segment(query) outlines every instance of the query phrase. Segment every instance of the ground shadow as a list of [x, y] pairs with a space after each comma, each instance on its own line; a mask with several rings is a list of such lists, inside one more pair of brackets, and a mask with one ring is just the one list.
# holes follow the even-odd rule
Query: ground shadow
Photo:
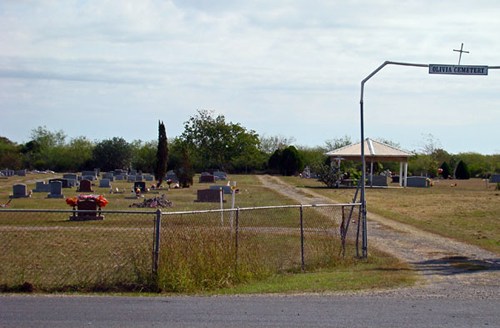
[[500, 271], [500, 259], [497, 258], [493, 259], [482, 259], [484, 260], [473, 259], [463, 256], [450, 256], [452, 257], [447, 257], [412, 263], [418, 271], [422, 271], [426, 274], [453, 275], [462, 274], [472, 274], [477, 272], [490, 271]]

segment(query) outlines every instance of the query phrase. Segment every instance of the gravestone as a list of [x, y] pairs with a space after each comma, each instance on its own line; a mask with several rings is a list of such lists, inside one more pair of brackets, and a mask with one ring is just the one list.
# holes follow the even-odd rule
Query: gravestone
[[[68, 187], [70, 188], [74, 187], [78, 185], [78, 176], [77, 174], [70, 173], [68, 174], [64, 174], [62, 178], [67, 180]], [[63, 187], [64, 189], [64, 186]]]
[[215, 171], [213, 174], [217, 180], [226, 180], [227, 178], [227, 174], [225, 172], [219, 171]]
[[96, 176], [92, 175], [83, 175], [82, 178], [82, 180], [86, 180], [93, 181], [97, 180]]
[[171, 171], [168, 171], [165, 178], [166, 180], [170, 180], [175, 183], [180, 181], [178, 179], [178, 178], [176, 174], [173, 170], [169, 170]]
[[13, 194], [9, 197], [12, 198], [24, 198], [29, 197], [29, 195], [27, 191], [27, 187], [26, 184], [16, 184], [14, 185], [13, 186]]
[[[77, 206], [78, 212], [76, 212], [68, 219], [71, 221], [80, 221], [99, 220], [103, 220], [105, 216], [101, 215], [100, 209], [97, 204], [94, 200], [78, 200]], [[85, 212], [79, 212], [83, 210]]]
[[412, 177], [408, 177], [407, 180], [407, 187], [429, 187], [430, 185], [430, 183], [427, 177], [418, 176], [414, 176]]
[[21, 170], [16, 171], [16, 175], [19, 176], [26, 176], [27, 172], [27, 170], [25, 169]]
[[137, 181], [133, 183], [135, 184], [134, 185], [133, 189], [134, 191], [138, 189], [140, 189], [140, 190], [142, 193], [147, 192], [146, 183], [142, 181]]
[[93, 192], [92, 188], [92, 184], [90, 180], [86, 179], [80, 181], [80, 185], [78, 191], [81, 192]]
[[62, 193], [62, 185], [63, 185], [61, 181], [51, 181], [50, 183], [49, 181], [50, 191], [47, 197], [50, 198], [63, 198], [64, 196]]
[[122, 181], [127, 179], [129, 177], [125, 174], [118, 174], [114, 176], [114, 179], [118, 181]]
[[135, 182], [136, 180], [136, 176], [134, 175], [128, 175], [127, 181], [130, 182]]
[[70, 187], [67, 179], [61, 178], [57, 178], [53, 179], [49, 179], [49, 185], [51, 182], [55, 182], [58, 181], [62, 183], [62, 188], [68, 188]]
[[99, 185], [100, 188], [111, 188], [111, 186], [110, 179], [104, 178], [105, 179], [101, 179]]
[[1, 171], [3, 174], [3, 175], [8, 177], [13, 176], [15, 175], [15, 171], [13, 170], [6, 169]]
[[202, 174], [199, 179], [199, 183], [215, 183], [215, 176], [208, 173], [202, 173]]
[[[375, 175], [371, 176], [371, 181], [367, 182], [370, 184], [368, 185], [377, 186], [388, 186], [388, 185], [387, 181], [388, 177], [384, 175]], [[370, 181], [370, 176], [369, 179]]]
[[77, 180], [78, 179], [78, 175], [73, 173], [65, 173], [67, 174], [63, 174], [63, 179], [73, 180]]
[[127, 171], [122, 169], [115, 169], [113, 172], [113, 173], [115, 176], [118, 175], [126, 175], [127, 173]]
[[154, 180], [154, 176], [150, 174], [146, 174], [142, 177], [144, 177], [144, 180], [149, 182]]
[[97, 177], [97, 175], [95, 171], [82, 171], [81, 175], [84, 177], [87, 176], [92, 176], [95, 178], [93, 179], [94, 181]]
[[[196, 202], [220, 202], [221, 200], [221, 194], [219, 189], [215, 190], [216, 189], [203, 189], [197, 191], [197, 198]], [[224, 193], [222, 193], [222, 199], [224, 202]]]
[[110, 179], [108, 180], [113, 181], [114, 177], [114, 176], [113, 172], [105, 172], [107, 173], [103, 173], [102, 176], [103, 179]]
[[500, 183], [500, 174], [493, 174], [490, 178], [490, 182], [493, 183]]
[[209, 188], [209, 189], [214, 190], [218, 190], [222, 189], [224, 194], [232, 194], [232, 190], [231, 186], [223, 185], [211, 185]]
[[35, 190], [34, 188], [33, 192], [49, 192], [50, 190], [50, 185], [44, 181], [37, 181], [35, 184]]

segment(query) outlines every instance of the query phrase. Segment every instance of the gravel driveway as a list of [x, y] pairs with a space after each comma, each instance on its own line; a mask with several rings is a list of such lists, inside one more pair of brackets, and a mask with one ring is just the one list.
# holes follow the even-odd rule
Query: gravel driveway
[[[368, 246], [382, 250], [410, 264], [422, 278], [420, 283], [412, 287], [393, 290], [375, 291], [366, 292], [372, 295], [384, 296], [404, 296], [410, 298], [435, 297], [469, 299], [479, 298], [484, 299], [500, 299], [500, 260], [498, 255], [475, 246], [460, 242], [415, 228], [368, 212], [367, 216], [368, 234]], [[302, 204], [332, 203], [334, 201], [305, 188], [298, 189], [275, 177], [265, 175], [258, 176], [263, 185], [280, 193]]]

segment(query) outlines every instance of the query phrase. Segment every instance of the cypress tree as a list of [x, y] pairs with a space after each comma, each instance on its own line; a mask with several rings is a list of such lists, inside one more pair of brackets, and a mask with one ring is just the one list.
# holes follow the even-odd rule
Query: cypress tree
[[159, 121], [159, 131], [158, 142], [157, 155], [155, 169], [155, 178], [157, 181], [157, 187], [160, 187], [162, 183], [167, 171], [168, 153], [168, 147], [166, 131], [165, 127], [163, 123]]
[[451, 170], [450, 167], [446, 161], [445, 162], [444, 161], [440, 167], [442, 169], [442, 173], [441, 174], [444, 179], [448, 179], [449, 178], [451, 174]]
[[460, 160], [457, 165], [456, 169], [455, 170], [455, 178], [463, 180], [470, 179], [470, 172], [468, 168], [468, 167], [464, 161]]

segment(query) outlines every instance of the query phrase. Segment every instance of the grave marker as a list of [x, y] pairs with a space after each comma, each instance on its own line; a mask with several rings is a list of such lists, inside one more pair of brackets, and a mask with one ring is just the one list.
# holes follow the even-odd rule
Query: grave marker
[[64, 184], [60, 181], [51, 181], [50, 183], [49, 181], [50, 191], [47, 197], [50, 198], [63, 198], [64, 196], [62, 193], [62, 185]]
[[80, 184], [78, 191], [81, 192], [93, 192], [92, 188], [92, 184], [90, 180], [86, 179], [85, 179], [81, 181]]

